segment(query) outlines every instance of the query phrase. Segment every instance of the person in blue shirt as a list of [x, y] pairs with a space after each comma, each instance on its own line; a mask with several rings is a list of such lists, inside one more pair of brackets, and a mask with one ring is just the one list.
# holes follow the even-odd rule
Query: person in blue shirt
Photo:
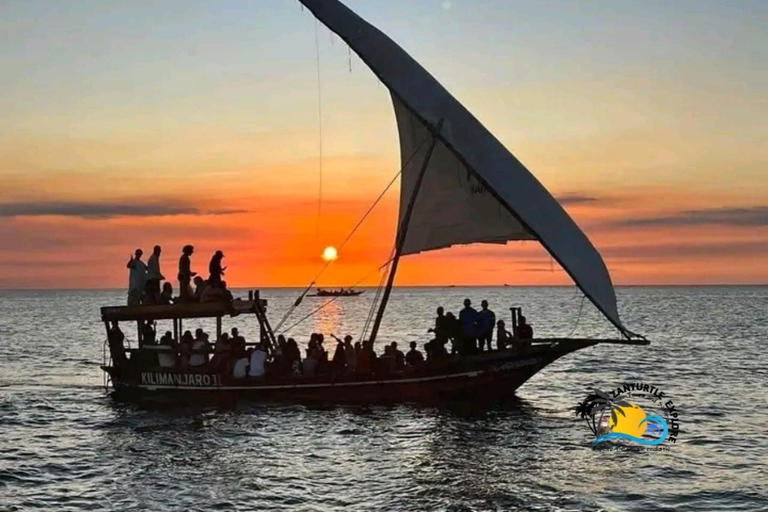
[[488, 309], [488, 301], [484, 299], [481, 303], [481, 311], [478, 312], [478, 333], [479, 347], [480, 351], [484, 351], [484, 347], [487, 343], [487, 350], [492, 351], [492, 344], [493, 332], [496, 321], [495, 313]]
[[460, 312], [459, 319], [462, 329], [463, 338], [460, 352], [464, 355], [471, 355], [477, 351], [476, 341], [478, 330], [478, 313], [475, 309], [471, 307], [471, 300], [467, 298], [464, 301], [464, 307]]

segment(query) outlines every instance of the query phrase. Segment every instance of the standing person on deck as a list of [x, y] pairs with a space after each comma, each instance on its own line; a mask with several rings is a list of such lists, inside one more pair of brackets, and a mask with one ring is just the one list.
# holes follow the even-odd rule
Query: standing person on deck
[[160, 298], [161, 290], [160, 282], [165, 279], [160, 270], [160, 264], [161, 246], [155, 245], [152, 254], [148, 260], [147, 267], [147, 275], [145, 291], [145, 302], [151, 304], [157, 304]]
[[188, 302], [192, 300], [192, 296], [190, 288], [190, 283], [192, 279], [197, 273], [191, 271], [191, 260], [190, 258], [194, 251], [194, 247], [191, 245], [185, 245], [182, 250], [182, 255], [179, 261], [179, 269], [178, 278], [180, 286], [179, 293], [179, 302]]
[[129, 275], [128, 306], [134, 306], [142, 304], [143, 293], [145, 289], [146, 283], [147, 266], [141, 259], [143, 252], [141, 249], [136, 249], [135, 253], [130, 259], [126, 266], [130, 270]]
[[471, 300], [468, 298], [464, 300], [464, 308], [460, 311], [459, 318], [462, 330], [462, 345], [459, 352], [463, 355], [470, 355], [475, 353], [477, 349], [476, 342], [477, 333], [478, 313], [475, 309], [471, 307]]
[[346, 358], [345, 347], [343, 341], [337, 338], [337, 345], [331, 362], [332, 364], [333, 370], [336, 375], [344, 375], [346, 368]]
[[222, 259], [224, 258], [224, 254], [221, 250], [217, 250], [209, 263], [209, 274], [208, 285], [214, 287], [219, 287], [222, 282], [222, 277], [225, 273], [226, 267], [222, 267]]
[[480, 351], [484, 351], [484, 345], [487, 344], [487, 350], [492, 351], [492, 344], [493, 332], [496, 322], [495, 313], [488, 309], [488, 301], [484, 299], [481, 303], [481, 311], [478, 312], [478, 327], [479, 347]]
[[445, 352], [445, 345], [447, 344], [452, 328], [450, 318], [444, 315], [444, 308], [441, 306], [437, 308], [437, 316], [435, 320], [435, 327], [427, 331], [435, 334], [435, 338], [434, 342], [431, 346], [432, 351], [436, 354], [441, 354]]

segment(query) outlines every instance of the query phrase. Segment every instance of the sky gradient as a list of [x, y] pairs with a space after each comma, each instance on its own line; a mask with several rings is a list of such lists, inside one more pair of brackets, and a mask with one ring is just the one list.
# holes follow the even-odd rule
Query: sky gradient
[[[127, 284], [125, 261], [136, 247], [164, 246], [164, 274], [173, 277], [181, 246], [190, 242], [198, 248], [192, 264], [202, 271], [216, 248], [227, 253], [228, 281], [233, 286], [305, 286], [322, 266], [322, 247], [339, 245], [400, 167], [395, 120], [387, 91], [341, 40], [319, 24], [294, 0], [198, 2], [6, 1], [0, 3], [0, 271], [0, 288], [116, 288]], [[758, 1], [591, 1], [347, 0], [347, 4], [394, 39], [438, 79], [512, 151], [563, 204], [601, 252], [616, 284], [768, 283], [768, 2]], [[537, 244], [516, 242], [503, 246], [458, 247], [403, 259], [397, 283], [403, 285], [478, 284], [570, 284], [570, 280]], [[324, 285], [377, 284], [376, 267], [387, 259], [394, 237], [398, 192], [394, 186], [321, 280]], [[320, 126], [322, 122], [322, 201], [318, 209]]]

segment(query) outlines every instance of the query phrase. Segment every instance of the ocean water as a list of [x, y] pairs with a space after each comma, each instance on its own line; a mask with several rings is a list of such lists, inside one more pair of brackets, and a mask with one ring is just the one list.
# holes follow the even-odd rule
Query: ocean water
[[[766, 391], [768, 327], [768, 287], [630, 287], [618, 289], [621, 314], [628, 327], [649, 337], [650, 347], [596, 346], [565, 357], [537, 375], [517, 392], [518, 399], [501, 407], [454, 403], [443, 407], [411, 405], [361, 407], [239, 404], [186, 406], [158, 408], [117, 403], [104, 391], [101, 370], [104, 337], [98, 307], [125, 302], [123, 291], [0, 291], [0, 510], [304, 510], [309, 511], [554, 510], [766, 510], [768, 506], [768, 395]], [[572, 288], [407, 288], [395, 290], [381, 340], [424, 341], [437, 305], [457, 313], [464, 298], [488, 299], [499, 317], [508, 317], [510, 306], [521, 306], [539, 335], [610, 336], [616, 333]], [[659, 387], [674, 401], [680, 411], [680, 440], [667, 451], [610, 451], [590, 449], [591, 432], [572, 410], [592, 386], [607, 389], [638, 380]], [[311, 331], [359, 336], [374, 292], [369, 291], [361, 297], [340, 299], [289, 332], [304, 345]], [[297, 290], [264, 290], [274, 324], [297, 296]], [[237, 318], [225, 327], [238, 326], [249, 338], [255, 336], [254, 319]], [[297, 321], [323, 300], [308, 298], [291, 319]]]

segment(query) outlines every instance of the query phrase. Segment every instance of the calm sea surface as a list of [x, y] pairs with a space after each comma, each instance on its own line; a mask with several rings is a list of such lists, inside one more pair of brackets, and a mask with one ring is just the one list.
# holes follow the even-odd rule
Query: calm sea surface
[[[766, 510], [768, 506], [768, 393], [765, 386], [768, 373], [768, 287], [674, 287], [670, 288], [619, 288], [620, 310], [627, 326], [653, 340], [649, 347], [598, 346], [571, 355], [548, 367], [518, 391], [518, 402], [501, 407], [443, 406], [308, 407], [301, 405], [232, 405], [156, 409], [115, 403], [104, 391], [100, 368], [104, 338], [98, 307], [125, 302], [123, 291], [0, 291], [0, 510], [98, 510], [414, 510]], [[488, 299], [499, 317], [508, 317], [508, 307], [522, 305], [538, 334], [616, 335], [587, 302], [579, 316], [581, 298], [572, 288], [438, 288], [396, 290], [382, 333], [383, 341], [424, 341], [438, 304], [457, 313], [463, 298]], [[591, 386], [607, 389], [636, 380], [658, 386], [679, 405], [681, 429], [678, 443], [665, 452], [594, 451], [589, 447], [591, 432], [572, 410]], [[311, 331], [359, 336], [374, 292], [340, 300], [289, 332], [304, 345]], [[295, 290], [265, 290], [274, 324], [298, 294]], [[254, 319], [229, 321], [254, 338]], [[323, 299], [307, 299], [293, 318], [297, 321]]]

